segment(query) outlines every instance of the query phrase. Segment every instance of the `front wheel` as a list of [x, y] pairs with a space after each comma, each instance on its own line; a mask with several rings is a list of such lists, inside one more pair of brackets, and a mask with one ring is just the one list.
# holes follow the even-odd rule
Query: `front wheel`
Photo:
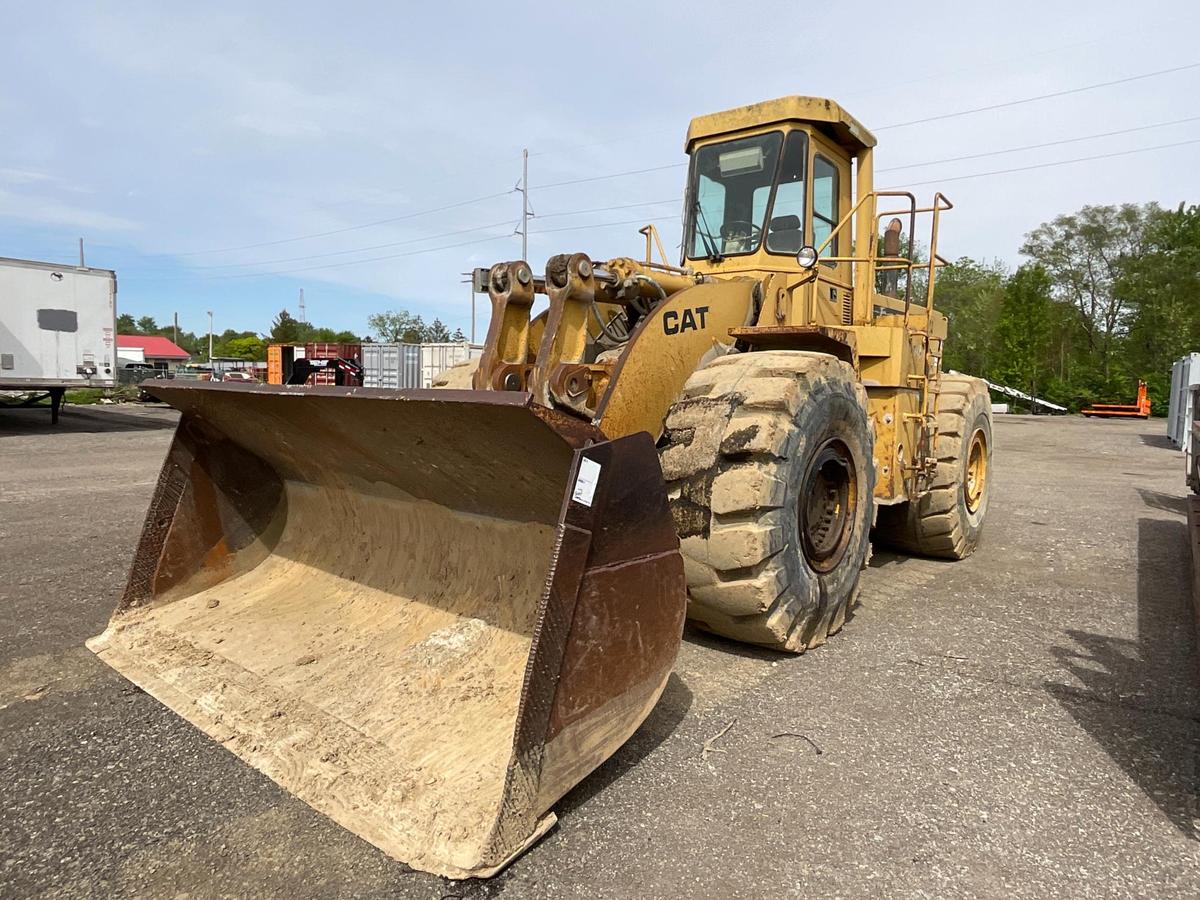
[[867, 558], [874, 503], [873, 435], [866, 412], [865, 395], [850, 366], [826, 354], [796, 351], [772, 351], [722, 356], [694, 373], [668, 414], [661, 460], [684, 556], [689, 590], [688, 617], [705, 629], [737, 640], [797, 652], [820, 644], [840, 629], [857, 592], [858, 578]]

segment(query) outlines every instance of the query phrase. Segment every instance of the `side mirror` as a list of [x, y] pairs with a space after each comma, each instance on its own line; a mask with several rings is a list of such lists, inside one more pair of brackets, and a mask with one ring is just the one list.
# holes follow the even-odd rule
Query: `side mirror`
[[817, 264], [818, 256], [816, 249], [811, 246], [804, 246], [797, 252], [796, 259], [799, 266], [804, 269], [810, 269]]

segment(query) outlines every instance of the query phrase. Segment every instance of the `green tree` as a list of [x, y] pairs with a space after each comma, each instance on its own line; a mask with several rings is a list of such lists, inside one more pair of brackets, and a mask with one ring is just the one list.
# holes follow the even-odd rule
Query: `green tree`
[[354, 333], [347, 330], [336, 330], [326, 327], [320, 327], [314, 329], [310, 340], [322, 342], [349, 343], [360, 343], [360, 338]]
[[451, 336], [449, 330], [439, 318], [435, 318], [431, 324], [427, 327], [425, 334], [425, 341], [433, 343], [441, 343], [448, 342]]
[[1007, 268], [998, 260], [989, 263], [962, 256], [950, 266], [938, 271], [935, 283], [935, 307], [949, 318], [949, 337], [945, 345], [944, 368], [988, 378], [995, 363], [995, 331], [1005, 293]]
[[1177, 210], [1159, 213], [1152, 218], [1146, 234], [1146, 253], [1125, 261], [1123, 273], [1117, 282], [1116, 291], [1130, 308], [1126, 358], [1131, 374], [1147, 381], [1155, 411], [1165, 413], [1169, 397], [1171, 363], [1179, 357], [1200, 347], [1200, 206], [1185, 207], [1182, 203]]
[[304, 324], [295, 319], [285, 307], [273, 320], [270, 334], [272, 342], [287, 344], [301, 343], [306, 335]]
[[122, 334], [129, 335], [137, 333], [137, 325], [133, 316], [127, 313], [123, 313], [117, 316], [116, 325], [117, 333]]
[[404, 310], [390, 310], [385, 312], [371, 314], [367, 320], [368, 326], [376, 337], [383, 342], [396, 342], [419, 343], [426, 340], [427, 329], [421, 317], [412, 314]]
[[451, 341], [458, 342], [465, 342], [467, 339], [460, 327], [457, 327], [450, 338]]
[[158, 327], [154, 318], [150, 316], [142, 316], [137, 321], [137, 325], [138, 333], [145, 335], [155, 335], [158, 331]]
[[996, 345], [1000, 353], [992, 374], [994, 379], [1038, 397], [1049, 374], [1048, 362], [1052, 323], [1054, 319], [1053, 283], [1047, 272], [1038, 263], [1021, 267], [1006, 283], [995, 329]]
[[266, 359], [266, 340], [251, 334], [232, 338], [222, 343], [219, 355], [229, 357], [235, 357], [250, 361], [262, 361]]
[[1104, 393], [1112, 390], [1115, 382], [1125, 375], [1120, 371], [1119, 346], [1127, 325], [1129, 308], [1126, 298], [1114, 288], [1128, 261], [1140, 257], [1144, 251], [1148, 224], [1161, 211], [1155, 203], [1142, 205], [1086, 206], [1076, 213], [1059, 216], [1035, 229], [1026, 236], [1021, 252], [1043, 266], [1053, 281], [1055, 296], [1075, 309], [1083, 338], [1082, 346], [1077, 349], [1076, 378], [1090, 371], [1092, 386]]

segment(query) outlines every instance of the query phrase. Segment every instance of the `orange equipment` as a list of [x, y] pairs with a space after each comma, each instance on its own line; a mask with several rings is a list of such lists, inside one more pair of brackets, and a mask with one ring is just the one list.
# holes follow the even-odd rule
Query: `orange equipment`
[[1091, 417], [1112, 418], [1118, 417], [1147, 419], [1150, 415], [1151, 405], [1147, 390], [1147, 384], [1143, 381], [1139, 381], [1136, 405], [1110, 404], [1094, 404], [1088, 408], [1081, 410], [1082, 415]]

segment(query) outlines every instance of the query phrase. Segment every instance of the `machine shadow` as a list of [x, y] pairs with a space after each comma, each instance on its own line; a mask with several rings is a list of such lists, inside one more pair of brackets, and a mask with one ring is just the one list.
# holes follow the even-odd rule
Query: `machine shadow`
[[0, 408], [0, 437], [12, 435], [25, 435], [122, 432], [137, 431], [156, 431], [176, 428], [178, 417], [174, 413], [164, 414], [162, 407], [154, 407], [154, 412], [134, 414], [113, 411], [111, 407], [97, 408], [74, 406], [64, 406], [57, 424], [51, 424], [51, 412], [48, 406]]
[[693, 693], [676, 673], [672, 673], [657, 704], [631, 738], [614, 754], [560, 800], [555, 806], [556, 812], [563, 816], [569, 814], [615, 782], [645, 758], [674, 732], [689, 710], [693, 701]]
[[1168, 494], [1138, 487], [1138, 492], [1144, 504], [1148, 507], [1184, 516], [1187, 514], [1187, 500], [1183, 497]]
[[1150, 433], [1148, 434], [1144, 433], [1139, 435], [1141, 440], [1144, 445], [1156, 448], [1172, 450], [1177, 449], [1166, 435]]
[[1083, 686], [1046, 683], [1046, 689], [1188, 839], [1199, 840], [1196, 817], [1200, 809], [1200, 725], [1197, 721], [1195, 695], [1197, 664], [1189, 584], [1190, 572], [1186, 524], [1180, 520], [1139, 519], [1137, 609], [1138, 639], [1134, 641], [1075, 629], [1066, 631], [1074, 645], [1051, 648], [1060, 665]]

